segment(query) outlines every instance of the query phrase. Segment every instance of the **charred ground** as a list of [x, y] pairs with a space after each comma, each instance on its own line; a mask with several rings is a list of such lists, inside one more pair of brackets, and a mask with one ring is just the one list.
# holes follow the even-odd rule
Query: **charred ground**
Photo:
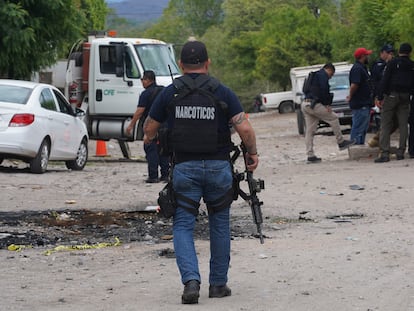
[[[44, 246], [90, 244], [91, 245], [103, 242], [110, 242], [117, 238], [124, 243], [139, 241], [147, 241], [153, 243], [161, 243], [172, 239], [172, 220], [162, 218], [155, 213], [131, 211], [96, 211], [82, 209], [78, 210], [38, 211], [0, 212], [0, 249], [6, 249], [10, 244], [29, 246]], [[252, 237], [255, 233], [255, 226], [252, 222], [251, 217], [245, 216], [232, 216], [231, 226], [232, 238], [238, 237], [243, 238]], [[199, 214], [194, 234], [196, 239], [207, 240], [209, 237], [208, 216], [204, 214]]]

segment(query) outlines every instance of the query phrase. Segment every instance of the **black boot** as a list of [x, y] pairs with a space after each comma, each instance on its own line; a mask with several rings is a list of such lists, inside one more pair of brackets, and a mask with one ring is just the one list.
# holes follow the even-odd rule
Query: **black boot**
[[231, 289], [226, 285], [219, 286], [211, 285], [210, 284], [209, 291], [209, 298], [220, 298], [228, 296], [231, 296]]
[[383, 163], [391, 161], [389, 160], [391, 159], [387, 156], [381, 155], [381, 156], [375, 159], [374, 162], [377, 163]]
[[187, 282], [186, 281], [184, 288], [184, 290], [182, 296], [182, 304], [197, 304], [198, 302], [199, 295], [200, 285], [199, 281], [195, 280], [191, 280]]

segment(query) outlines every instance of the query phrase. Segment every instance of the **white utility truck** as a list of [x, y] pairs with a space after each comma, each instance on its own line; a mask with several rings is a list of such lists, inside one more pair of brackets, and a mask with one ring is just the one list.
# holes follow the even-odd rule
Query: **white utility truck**
[[73, 47], [68, 60], [60, 61], [54, 66], [39, 73], [38, 81], [52, 84], [63, 90], [70, 103], [86, 111], [85, 121], [91, 139], [100, 140], [116, 139], [119, 143], [124, 157], [130, 158], [130, 152], [127, 142], [136, 140], [137, 134], [137, 125], [131, 136], [126, 135], [126, 129], [136, 109], [140, 93], [144, 90], [140, 80], [145, 70], [153, 70], [156, 75], [157, 85], [167, 85], [171, 83], [172, 79], [179, 76], [180, 72], [176, 63], [172, 45], [153, 39], [129, 38], [117, 38], [104, 33], [96, 32], [88, 37], [88, 40], [79, 42]]

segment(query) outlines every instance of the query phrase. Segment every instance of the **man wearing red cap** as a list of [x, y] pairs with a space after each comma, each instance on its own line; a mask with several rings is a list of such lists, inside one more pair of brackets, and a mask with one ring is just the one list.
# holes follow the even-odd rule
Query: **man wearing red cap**
[[351, 140], [355, 140], [357, 144], [361, 145], [365, 144], [365, 139], [369, 124], [370, 116], [370, 110], [373, 104], [372, 91], [369, 82], [370, 76], [366, 67], [368, 63], [369, 55], [372, 54], [372, 50], [368, 50], [365, 48], [357, 48], [354, 53], [354, 56], [356, 60], [349, 74], [350, 88], [348, 99], [350, 107], [352, 110], [352, 127], [350, 136]]

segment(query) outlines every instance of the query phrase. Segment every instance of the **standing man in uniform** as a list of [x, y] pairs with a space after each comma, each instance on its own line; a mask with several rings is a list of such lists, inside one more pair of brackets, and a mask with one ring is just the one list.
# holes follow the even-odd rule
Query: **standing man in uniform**
[[372, 54], [372, 50], [368, 50], [365, 48], [357, 48], [354, 53], [355, 60], [356, 60], [349, 74], [350, 87], [347, 99], [352, 110], [352, 127], [350, 136], [351, 140], [355, 140], [357, 145], [364, 145], [366, 135], [369, 125], [370, 115], [370, 111], [373, 104], [372, 91], [370, 85], [370, 76], [366, 67], [369, 59], [369, 55]]
[[[239, 135], [247, 150], [245, 157], [250, 171], [255, 170], [258, 164], [258, 158], [255, 133], [246, 117], [238, 98], [231, 90], [208, 75], [210, 62], [205, 44], [198, 41], [189, 41], [183, 46], [179, 63], [183, 76], [174, 80], [173, 84], [167, 87], [154, 102], [144, 126], [145, 135], [144, 140], [148, 141], [154, 138], [160, 124], [167, 120], [170, 133], [173, 156], [173, 186], [177, 199], [177, 207], [173, 220], [173, 231], [176, 259], [184, 289], [181, 299], [183, 304], [194, 304], [198, 302], [201, 279], [193, 235], [200, 199], [203, 198], [208, 210], [210, 237], [210, 253], [209, 298], [220, 298], [231, 295], [231, 289], [227, 286], [230, 257], [230, 207], [232, 200], [232, 171], [230, 161], [231, 140], [230, 124]], [[180, 97], [193, 84], [210, 92], [222, 104], [213, 106], [207, 98], [199, 93], [184, 97]]]
[[[140, 95], [137, 108], [131, 121], [126, 130], [127, 134], [131, 135], [137, 121], [141, 118], [145, 119], [148, 115], [150, 109], [153, 102], [160, 92], [162, 91], [163, 87], [156, 84], [155, 73], [152, 70], [144, 71], [141, 81], [145, 89]], [[157, 137], [154, 137], [154, 139], [145, 143], [144, 144], [144, 149], [148, 165], [148, 178], [146, 179], [146, 183], [157, 183], [160, 181], [167, 181], [169, 172], [169, 158], [166, 156], [161, 156], [159, 152], [159, 146]], [[161, 174], [161, 178], [159, 180], [158, 167], [160, 167]]]
[[[374, 62], [371, 68], [371, 77], [373, 89], [373, 92], [375, 99], [378, 95], [378, 91], [379, 87], [386, 65], [389, 61], [393, 59], [395, 50], [391, 44], [386, 44], [381, 48], [380, 52], [379, 59]], [[380, 129], [378, 129], [374, 136], [367, 142], [370, 147], [377, 147], [379, 144]], [[393, 132], [398, 128], [397, 124], [397, 120], [395, 118], [394, 123], [394, 127], [392, 131]]]
[[408, 118], [410, 106], [410, 97], [413, 93], [414, 87], [414, 62], [410, 60], [410, 56], [412, 49], [411, 45], [407, 43], [402, 43], [399, 49], [399, 55], [388, 63], [385, 70], [383, 78], [381, 81], [376, 101], [376, 104], [382, 108], [381, 116], [380, 147], [380, 153], [379, 157], [375, 159], [375, 163], [379, 163], [388, 162], [390, 159], [389, 155], [390, 151], [390, 138], [393, 125], [393, 120], [396, 115], [398, 122], [398, 126], [400, 134], [399, 145], [396, 156], [398, 161], [404, 159], [408, 134]]
[[391, 44], [387, 44], [382, 47], [380, 51], [379, 58], [373, 64], [371, 68], [371, 78], [373, 85], [373, 92], [375, 96], [377, 96], [378, 88], [384, 72], [387, 62], [388, 62], [393, 59], [394, 55], [394, 49], [392, 45]]
[[308, 163], [316, 163], [321, 162], [321, 158], [317, 157], [314, 152], [313, 145], [314, 136], [320, 120], [321, 120], [329, 124], [334, 132], [339, 149], [343, 150], [354, 144], [354, 141], [345, 140], [342, 134], [338, 117], [332, 110], [331, 106], [333, 97], [330, 92], [329, 79], [335, 74], [335, 66], [331, 63], [326, 63], [316, 74], [311, 84], [310, 91], [305, 93], [305, 99], [301, 106], [302, 111], [304, 115], [306, 127], [305, 140]]
[[408, 117], [409, 131], [408, 148], [409, 156], [410, 158], [414, 158], [414, 95], [411, 96], [410, 106], [409, 119]]

